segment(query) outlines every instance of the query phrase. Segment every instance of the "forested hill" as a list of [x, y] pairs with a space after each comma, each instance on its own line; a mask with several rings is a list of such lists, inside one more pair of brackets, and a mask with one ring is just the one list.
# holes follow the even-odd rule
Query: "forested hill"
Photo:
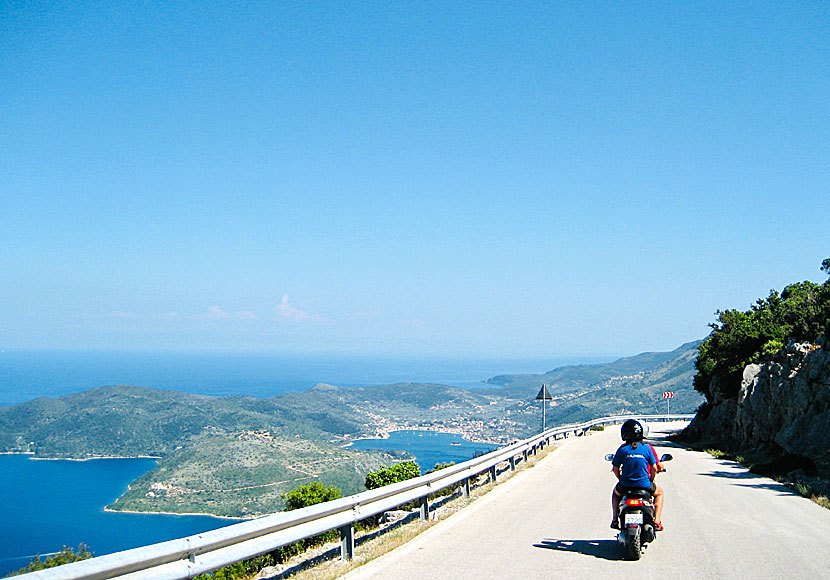
[[309, 415], [283, 405], [276, 400], [245, 397], [218, 398], [122, 385], [100, 388], [55, 399], [41, 398], [17, 406], [0, 408], [0, 451], [32, 453], [36, 457], [85, 458], [147, 455], [160, 457], [159, 466], [132, 484], [129, 492], [110, 507], [125, 510], [200, 513], [239, 517], [278, 511], [282, 506], [281, 494], [317, 478], [351, 493], [361, 491], [364, 475], [396, 460], [395, 455], [383, 452], [343, 449], [344, 435], [327, 431], [315, 426], [320, 423], [340, 432], [353, 429], [352, 421], [326, 421], [325, 414]]
[[670, 352], [649, 352], [603, 364], [565, 366], [540, 374], [503, 375], [491, 378], [486, 383], [498, 386], [486, 392], [518, 399], [535, 397], [543, 383], [547, 385], [553, 399], [549, 416], [553, 422], [577, 421], [612, 413], [665, 413], [666, 404], [662, 397], [663, 392], [670, 391], [675, 393], [670, 405], [673, 412], [692, 412], [704, 400], [692, 387], [699, 340], [685, 344]]
[[664, 412], [663, 390], [675, 390], [672, 411], [692, 412], [703, 398], [692, 389], [691, 375], [696, 351], [692, 343], [670, 353], [648, 353], [602, 365], [567, 366], [541, 375], [493, 378], [484, 388], [465, 390], [444, 385], [408, 383], [357, 388], [320, 385], [301, 393], [288, 393], [265, 399], [246, 397], [210, 397], [124, 385], [98, 388], [54, 399], [43, 398], [0, 409], [0, 452], [27, 452], [39, 457], [79, 458], [147, 455], [161, 457], [159, 467], [132, 484], [128, 493], [115, 504], [114, 508], [144, 511], [200, 512], [239, 517], [279, 510], [282, 505], [281, 494], [313, 479], [342, 488], [344, 493], [360, 492], [366, 472], [395, 461], [393, 456], [379, 452], [354, 451], [344, 447], [352, 438], [383, 435], [395, 429], [430, 429], [460, 433], [469, 438], [500, 445], [540, 430], [542, 409], [534, 399], [542, 381], [549, 385], [554, 398], [547, 411], [548, 425], [582, 420], [605, 414]]

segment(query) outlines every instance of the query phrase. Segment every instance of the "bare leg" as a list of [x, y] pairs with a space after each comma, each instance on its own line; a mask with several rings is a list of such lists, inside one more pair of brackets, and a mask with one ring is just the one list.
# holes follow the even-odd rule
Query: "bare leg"
[[612, 509], [612, 522], [618, 522], [618, 508], [620, 497], [617, 492], [615, 487], [612, 491], [611, 501]]
[[661, 523], [663, 519], [661, 519], [664, 500], [663, 489], [659, 486], [657, 486], [654, 496], [656, 513], [655, 516], [656, 523]]

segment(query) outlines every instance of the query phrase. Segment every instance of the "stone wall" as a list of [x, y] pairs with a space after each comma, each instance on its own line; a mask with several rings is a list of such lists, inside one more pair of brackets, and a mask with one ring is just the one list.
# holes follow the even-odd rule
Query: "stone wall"
[[822, 473], [830, 473], [830, 353], [824, 338], [818, 344], [790, 343], [769, 362], [749, 365], [744, 369], [741, 388], [737, 396], [728, 397], [715, 378], [710, 386], [710, 398], [699, 411], [698, 415], [684, 434], [685, 438], [707, 445], [734, 452], [749, 452], [773, 460], [788, 456], [803, 456], [809, 458]]

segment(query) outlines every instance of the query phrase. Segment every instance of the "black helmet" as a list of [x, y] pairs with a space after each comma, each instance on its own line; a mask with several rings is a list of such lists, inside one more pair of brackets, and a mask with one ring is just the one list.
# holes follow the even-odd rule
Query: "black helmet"
[[644, 430], [639, 421], [633, 419], [629, 419], [622, 424], [621, 431], [621, 436], [623, 440], [629, 443], [637, 441], [642, 441], [644, 434]]

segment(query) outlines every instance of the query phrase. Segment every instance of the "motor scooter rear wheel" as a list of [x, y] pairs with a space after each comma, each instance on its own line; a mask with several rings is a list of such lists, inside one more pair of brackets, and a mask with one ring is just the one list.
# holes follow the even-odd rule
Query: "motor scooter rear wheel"
[[626, 555], [629, 560], [639, 560], [641, 555], [641, 529], [637, 527], [635, 528], [630, 528], [625, 531], [625, 545]]

